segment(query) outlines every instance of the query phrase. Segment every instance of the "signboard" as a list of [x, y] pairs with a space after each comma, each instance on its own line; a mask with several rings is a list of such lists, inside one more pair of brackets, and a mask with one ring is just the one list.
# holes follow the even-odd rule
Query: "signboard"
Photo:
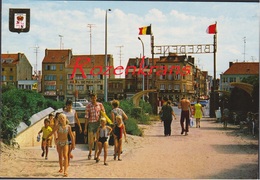
[[30, 28], [30, 9], [14, 9], [10, 8], [9, 11], [9, 29], [11, 32], [15, 32], [19, 33], [24, 32], [29, 32]]
[[198, 45], [170, 45], [154, 46], [154, 54], [167, 54], [171, 53], [182, 54], [196, 54], [209, 53], [213, 53], [214, 51], [214, 45], [212, 44], [200, 44]]

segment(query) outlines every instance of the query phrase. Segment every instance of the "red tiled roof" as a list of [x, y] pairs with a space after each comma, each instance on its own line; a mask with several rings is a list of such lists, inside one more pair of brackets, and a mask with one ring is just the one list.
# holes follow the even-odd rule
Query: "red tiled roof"
[[[21, 58], [23, 58], [23, 56], [26, 56], [22, 53], [18, 53], [14, 54], [1, 54], [1, 59], [5, 59], [5, 60], [9, 59], [13, 60], [12, 63], [13, 64], [17, 64], [19, 61], [19, 54], [21, 54]], [[1, 61], [2, 64], [11, 64], [9, 63], [5, 61], [6, 62]]]
[[233, 63], [230, 68], [226, 70], [223, 74], [226, 75], [236, 75], [234, 74], [241, 75], [245, 74], [250, 75], [258, 75], [259, 73], [259, 62], [235, 62], [237, 63]]
[[[92, 56], [88, 55], [73, 55], [72, 59], [70, 61], [70, 65], [69, 63], [68, 68], [74, 68], [75, 64], [78, 58], [79, 60], [80, 58], [80, 62], [78, 63], [82, 64], [82, 67], [85, 68], [91, 68], [94, 66], [92, 65], [97, 66], [102, 66], [103, 68], [105, 61], [105, 55], [90, 55]], [[107, 55], [108, 61], [111, 55], [109, 55], [108, 56]], [[90, 59], [90, 61], [87, 60]]]
[[68, 60], [70, 53], [72, 56], [72, 51], [71, 49], [57, 50], [52, 50], [46, 49], [45, 52], [45, 56], [42, 62], [45, 63], [55, 63], [66, 62], [64, 61]]

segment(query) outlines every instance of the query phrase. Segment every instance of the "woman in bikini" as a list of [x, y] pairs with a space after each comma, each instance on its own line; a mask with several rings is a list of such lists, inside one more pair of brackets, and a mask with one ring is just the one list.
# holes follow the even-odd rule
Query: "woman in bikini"
[[98, 140], [97, 144], [98, 146], [98, 152], [96, 160], [97, 164], [100, 160], [99, 157], [101, 153], [102, 149], [103, 146], [104, 148], [104, 165], [109, 165], [106, 162], [107, 155], [108, 149], [108, 138], [110, 135], [112, 131], [112, 128], [106, 125], [106, 119], [102, 117], [101, 120], [101, 125], [102, 126], [98, 127], [96, 136], [96, 140]]
[[58, 115], [58, 119], [59, 123], [54, 127], [54, 129], [51, 134], [48, 135], [50, 136], [56, 132], [57, 130], [57, 137], [56, 141], [57, 149], [59, 157], [59, 162], [60, 168], [59, 172], [62, 173], [63, 171], [63, 157], [64, 159], [64, 176], [67, 177], [68, 175], [67, 171], [68, 167], [68, 156], [69, 146], [68, 135], [69, 133], [72, 142], [71, 147], [72, 145], [72, 149], [75, 149], [75, 139], [71, 129], [71, 126], [67, 124], [67, 118], [65, 114], [62, 113]]
[[[127, 141], [126, 136], [126, 132], [124, 124], [122, 122], [122, 116], [118, 115], [116, 117], [116, 121], [117, 123], [115, 127], [114, 125], [113, 132], [113, 133], [115, 141], [115, 147], [117, 151], [118, 159], [118, 161], [121, 161], [120, 157], [122, 149], [122, 138], [124, 133], [125, 141], [126, 143]], [[114, 154], [114, 160], [116, 160], [116, 154]]]

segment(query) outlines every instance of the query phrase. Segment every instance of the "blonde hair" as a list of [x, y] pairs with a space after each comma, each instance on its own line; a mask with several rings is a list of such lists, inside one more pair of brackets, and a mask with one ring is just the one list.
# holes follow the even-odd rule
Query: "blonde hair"
[[[58, 116], [58, 121], [63, 117], [64, 117], [66, 121], [64, 122], [67, 124], [69, 124], [69, 121], [67, 117], [64, 113], [60, 113]], [[60, 123], [60, 122], [59, 121], [59, 123]]]
[[116, 118], [117, 119], [121, 119], [122, 121], [122, 116], [121, 115], [117, 115]]
[[105, 117], [101, 117], [100, 120], [101, 121], [102, 121], [106, 122], [106, 118]]

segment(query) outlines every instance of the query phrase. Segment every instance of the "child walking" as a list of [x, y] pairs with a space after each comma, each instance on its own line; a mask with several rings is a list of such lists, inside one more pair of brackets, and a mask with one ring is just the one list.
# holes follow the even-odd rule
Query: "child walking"
[[109, 165], [106, 163], [108, 148], [108, 138], [110, 135], [112, 131], [112, 128], [106, 125], [106, 119], [102, 117], [101, 120], [101, 126], [98, 127], [96, 137], [98, 148], [98, 152], [96, 160], [96, 162], [97, 164], [100, 160], [99, 156], [100, 156], [102, 149], [103, 146], [104, 148], [104, 165]]
[[46, 137], [52, 132], [52, 128], [50, 126], [50, 122], [48, 118], [47, 117], [44, 121], [44, 125], [38, 133], [38, 137], [40, 134], [41, 133], [43, 133], [42, 139], [41, 148], [43, 152], [42, 152], [41, 156], [44, 157], [45, 154], [45, 158], [47, 161], [48, 157], [48, 147], [50, 139], [50, 137]]
[[75, 149], [75, 139], [71, 129], [71, 126], [66, 123], [67, 122], [67, 118], [65, 114], [62, 113], [58, 115], [58, 122], [59, 122], [54, 128], [54, 129], [51, 134], [47, 135], [50, 136], [56, 132], [57, 130], [57, 135], [56, 144], [59, 157], [59, 162], [60, 168], [59, 172], [62, 173], [63, 171], [63, 158], [64, 160], [64, 177], [67, 177], [68, 175], [68, 171], [67, 173], [68, 167], [68, 158], [69, 146], [68, 135], [69, 133], [72, 142], [71, 147], [72, 145], [72, 149]]
[[[54, 115], [52, 113], [50, 114], [49, 115], [50, 127], [53, 129], [55, 125], [54, 119]], [[49, 143], [49, 147], [52, 148], [53, 140], [53, 136], [51, 136], [50, 139]], [[54, 145], [54, 147], [55, 147], [55, 146]]]
[[[122, 122], [122, 117], [121, 115], [117, 115], [116, 117], [116, 121], [117, 123], [115, 127], [114, 125], [113, 132], [114, 138], [115, 140], [114, 144], [117, 151], [118, 159], [118, 161], [121, 161], [122, 159], [120, 157], [122, 150], [122, 138], [124, 133], [125, 141], [126, 142], [127, 142], [126, 135], [125, 125]], [[114, 160], [116, 160], [116, 154], [114, 154]]]

